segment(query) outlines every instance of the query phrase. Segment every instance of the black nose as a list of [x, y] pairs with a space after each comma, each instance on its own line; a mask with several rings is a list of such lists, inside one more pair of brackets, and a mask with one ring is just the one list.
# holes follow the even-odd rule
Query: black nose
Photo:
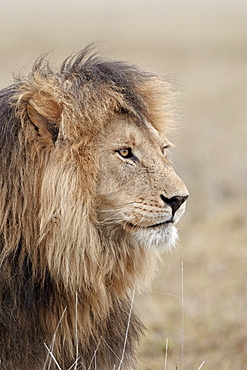
[[184, 196], [175, 196], [171, 198], [166, 198], [165, 196], [161, 195], [161, 199], [168, 205], [172, 208], [172, 214], [174, 215], [175, 213], [181, 205], [185, 202], [188, 197], [188, 195]]

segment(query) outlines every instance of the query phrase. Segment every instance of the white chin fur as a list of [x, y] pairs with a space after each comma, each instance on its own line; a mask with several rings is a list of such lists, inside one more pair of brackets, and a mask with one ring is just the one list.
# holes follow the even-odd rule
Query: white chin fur
[[161, 228], [147, 229], [143, 228], [135, 231], [133, 234], [134, 237], [137, 241], [140, 244], [144, 247], [149, 249], [154, 248], [158, 248], [164, 251], [170, 251], [173, 246], [175, 246], [176, 242], [178, 239], [178, 235], [177, 228], [173, 225], [175, 224], [168, 224]]

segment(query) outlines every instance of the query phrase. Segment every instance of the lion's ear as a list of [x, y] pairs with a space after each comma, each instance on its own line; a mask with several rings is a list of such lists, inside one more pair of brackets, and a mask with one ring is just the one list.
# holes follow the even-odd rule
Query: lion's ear
[[39, 136], [42, 140], [44, 144], [49, 145], [54, 144], [57, 138], [59, 130], [59, 126], [61, 118], [61, 109], [58, 104], [47, 95], [43, 93], [35, 93], [29, 101], [27, 108], [28, 117], [37, 130]]

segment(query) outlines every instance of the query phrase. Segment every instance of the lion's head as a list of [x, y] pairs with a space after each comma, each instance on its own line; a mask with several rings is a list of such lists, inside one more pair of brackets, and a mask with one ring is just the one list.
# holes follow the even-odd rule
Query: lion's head
[[[171, 247], [177, 239], [176, 225], [184, 211], [188, 192], [183, 182], [175, 173], [169, 161], [168, 149], [170, 145], [168, 137], [173, 118], [173, 92], [170, 83], [165, 79], [121, 62], [110, 62], [87, 56], [88, 49], [74, 57], [66, 60], [56, 74], [42, 58], [36, 63], [31, 74], [0, 93], [0, 167], [0, 210], [1, 282], [0, 338], [8, 338], [7, 342], [0, 339], [1, 357], [7, 363], [6, 368], [40, 369], [39, 365], [45, 357], [43, 342], [50, 343], [56, 331], [56, 340], [52, 348], [63, 367], [69, 367], [73, 358], [76, 329], [78, 349], [87, 369], [96, 347], [101, 368], [112, 369], [117, 360], [111, 353], [120, 355], [127, 325], [131, 291], [150, 276], [160, 251]], [[133, 341], [138, 335], [141, 327], [133, 315], [126, 349], [128, 353], [122, 367], [127, 369], [132, 363]], [[21, 365], [19, 360], [24, 352], [26, 360]], [[74, 297], [78, 297], [75, 316]], [[110, 342], [111, 352], [104, 342]], [[11, 359], [5, 354], [11, 350]], [[13, 313], [8, 316], [9, 306]], [[61, 323], [56, 327], [62, 315]]]
[[185, 201], [189, 195], [183, 182], [175, 173], [168, 159], [168, 149], [170, 145], [167, 137], [144, 118], [140, 123], [132, 117], [124, 114], [117, 116], [108, 123], [101, 134], [99, 134], [97, 148], [100, 160], [97, 187], [97, 203], [99, 218], [104, 228], [112, 228], [128, 234], [133, 243], [137, 243], [139, 248], [168, 248], [175, 243], [177, 236], [175, 225], [179, 220], [185, 209]]

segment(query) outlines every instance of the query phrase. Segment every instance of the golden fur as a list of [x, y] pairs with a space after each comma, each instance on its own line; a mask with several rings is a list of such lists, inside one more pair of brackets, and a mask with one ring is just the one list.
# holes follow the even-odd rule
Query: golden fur
[[[121, 62], [108, 62], [89, 55], [86, 49], [77, 55], [65, 61], [58, 72], [53, 72], [44, 58], [39, 59], [28, 78], [18, 78], [14, 84], [0, 92], [0, 284], [0, 357], [2, 369], [36, 370], [41, 369], [57, 369], [54, 357], [62, 369], [69, 369], [76, 360], [78, 368], [88, 369], [97, 363], [97, 369], [136, 369], [135, 349], [143, 327], [131, 309], [133, 291], [140, 288], [148, 282], [153, 273], [162, 245], [170, 247], [176, 240], [175, 224], [183, 213], [187, 190], [170, 165], [164, 147], [168, 146], [167, 135], [173, 119], [173, 93], [169, 82], [160, 77]], [[171, 215], [170, 198], [183, 199]], [[135, 154], [130, 157], [130, 147]]]

